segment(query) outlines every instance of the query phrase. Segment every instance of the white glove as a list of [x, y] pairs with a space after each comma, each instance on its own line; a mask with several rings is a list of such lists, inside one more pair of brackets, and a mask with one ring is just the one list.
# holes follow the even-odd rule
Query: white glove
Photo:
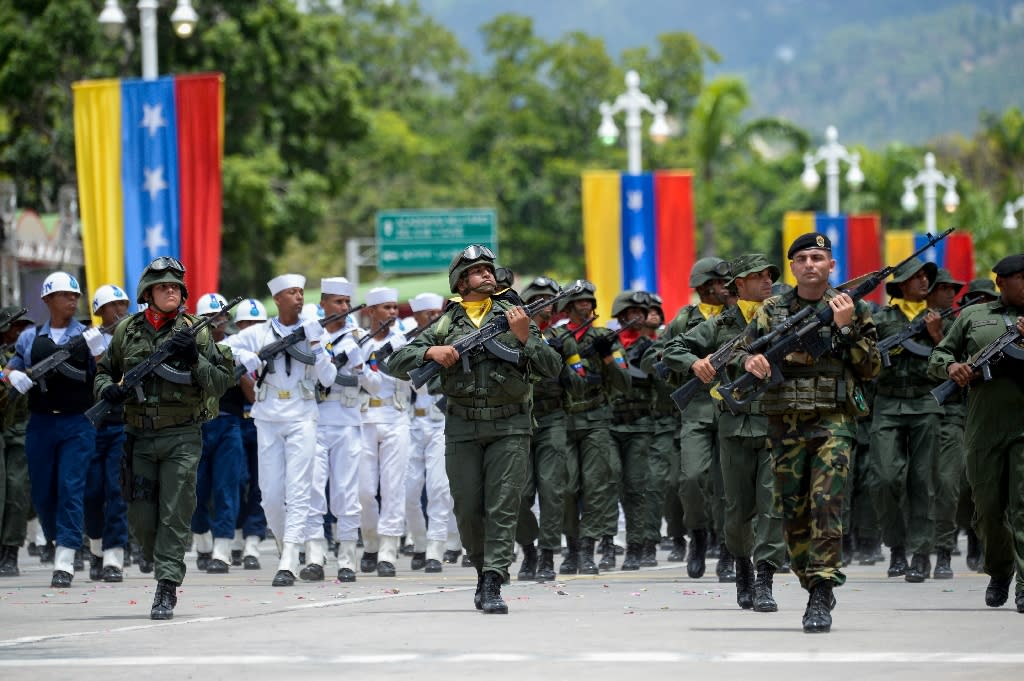
[[302, 326], [307, 342], [311, 344], [320, 342], [323, 332], [323, 328], [318, 320], [308, 320], [303, 322]]
[[26, 394], [34, 385], [33, 381], [24, 373], [18, 370], [12, 370], [7, 373], [8, 382], [21, 394]]
[[236, 350], [235, 360], [243, 366], [244, 366], [249, 373], [255, 373], [260, 369], [262, 362], [256, 353], [243, 349]]
[[106, 348], [106, 344], [101, 331], [95, 328], [88, 328], [83, 331], [82, 335], [86, 342], [90, 352], [94, 356], [102, 355]]

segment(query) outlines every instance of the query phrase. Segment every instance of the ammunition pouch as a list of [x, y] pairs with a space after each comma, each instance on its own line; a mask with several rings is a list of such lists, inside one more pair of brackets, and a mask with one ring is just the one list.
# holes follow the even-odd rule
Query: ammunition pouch
[[796, 365], [784, 364], [782, 368], [784, 379], [780, 385], [766, 391], [760, 401], [763, 414], [772, 415], [794, 412], [825, 411], [847, 411], [848, 383], [844, 376], [842, 361], [837, 358], [828, 357], [807, 365]]

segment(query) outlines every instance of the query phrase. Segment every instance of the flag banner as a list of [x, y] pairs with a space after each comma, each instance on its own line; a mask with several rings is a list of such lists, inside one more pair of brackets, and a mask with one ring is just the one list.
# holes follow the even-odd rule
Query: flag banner
[[[932, 262], [950, 271], [953, 278], [961, 281], [968, 282], [975, 277], [973, 238], [970, 233], [961, 231], [953, 233], [919, 256], [923, 261]], [[888, 262], [894, 264], [908, 257], [916, 250], [927, 244], [927, 236], [908, 230], [893, 230], [886, 232], [885, 238], [886, 258]]]
[[73, 85], [79, 189], [87, 285], [91, 291], [106, 283], [121, 285], [134, 301], [138, 279], [147, 263], [155, 257], [166, 255], [181, 259], [186, 267], [186, 283], [192, 299], [217, 289], [220, 261], [221, 201], [221, 162], [223, 142], [223, 76], [217, 73], [152, 80], [84, 81]]
[[818, 212], [815, 216], [815, 231], [826, 235], [831, 243], [832, 257], [835, 262], [833, 270], [829, 278], [833, 286], [843, 282], [850, 278], [847, 274], [848, 270], [847, 243], [847, 217], [843, 214], [832, 216]]
[[[880, 220], [877, 214], [847, 215], [847, 245], [848, 279], [879, 270], [883, 267], [882, 256], [880, 226]], [[883, 302], [884, 289], [880, 286], [865, 298], [879, 304]]]
[[637, 175], [622, 174], [614, 171], [588, 171], [583, 173], [582, 182], [583, 225], [587, 276], [597, 287], [597, 311], [603, 321], [609, 319], [612, 300], [623, 290], [644, 290], [661, 295], [666, 316], [671, 319], [681, 307], [689, 303], [691, 292], [688, 285], [688, 274], [695, 257], [695, 226], [692, 175], [689, 171], [667, 170]]
[[815, 214], [811, 212], [789, 211], [784, 214], [783, 225], [782, 254], [781, 252], [780, 263], [783, 274], [783, 282], [792, 286], [796, 286], [796, 280], [790, 269], [787, 254], [789, 247], [797, 237], [805, 233], [814, 232], [816, 228], [815, 221]]
[[972, 234], [965, 232], [959, 231], [951, 234], [944, 240], [946, 243], [944, 253], [944, 267], [949, 270], [954, 279], [967, 283], [975, 278], [975, 263]]

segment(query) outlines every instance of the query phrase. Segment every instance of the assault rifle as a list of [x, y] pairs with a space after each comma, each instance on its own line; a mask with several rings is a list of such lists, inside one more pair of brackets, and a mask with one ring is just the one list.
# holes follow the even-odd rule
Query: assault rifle
[[[899, 346], [918, 357], [928, 357], [931, 353], [932, 348], [913, 339], [923, 332], [926, 327], [924, 316], [910, 323], [901, 331], [877, 342], [877, 348], [880, 352], [883, 367], [887, 368], [891, 366], [890, 353]], [[962, 309], [981, 300], [985, 296], [979, 295], [973, 298], [968, 299], [957, 308], [950, 307], [940, 312], [940, 319], [945, 319]]]
[[[644, 319], [635, 319], [631, 321], [615, 330], [611, 336], [605, 336], [612, 342], [616, 341], [624, 332], [642, 324]], [[593, 356], [597, 351], [594, 347], [594, 342], [592, 342], [579, 350], [579, 355], [583, 360]], [[579, 332], [578, 329], [573, 333]]]
[[[496, 338], [510, 329], [507, 317], [502, 314], [476, 331], [458, 339], [451, 344], [460, 355], [464, 372], [471, 372], [470, 357], [486, 350], [504, 361], [517, 364], [520, 359], [520, 352], [501, 344]], [[537, 300], [523, 308], [528, 317], [533, 317], [545, 308], [562, 299], [580, 293], [583, 289], [582, 285], [573, 285], [548, 298]], [[432, 360], [421, 366], [409, 371], [409, 377], [413, 385], [418, 388], [440, 372], [443, 366]]]
[[[265, 366], [257, 379], [257, 384], [261, 384], [266, 374], [274, 372], [273, 361], [275, 357], [283, 352], [293, 356], [298, 352], [293, 346], [306, 339], [305, 332], [302, 325], [289, 334], [261, 348], [257, 354], [260, 360], [265, 362]], [[347, 316], [363, 309], [367, 305], [363, 304], [355, 307], [344, 313], [338, 313], [327, 316], [318, 321], [323, 328], [332, 323], [344, 320]], [[237, 366], [234, 373], [235, 380], [240, 379], [247, 371], [244, 366]]]
[[[763, 380], [748, 371], [734, 380], [719, 387], [719, 392], [732, 414], [740, 413], [752, 399], [766, 390], [784, 381], [781, 365], [784, 358], [791, 353], [800, 350], [817, 359], [830, 350], [819, 334], [819, 328], [831, 326], [835, 313], [830, 306], [825, 306], [801, 325], [778, 337], [758, 354], [763, 354], [771, 365], [769, 379]], [[897, 269], [933, 246], [955, 230], [950, 228], [938, 236], [927, 235], [928, 243], [894, 266], [890, 265], [869, 275], [851, 290], [845, 292], [856, 302], [869, 294]], [[745, 393], [744, 397], [736, 398], [733, 391]]]
[[[992, 366], [1007, 356], [1018, 361], [1024, 360], [1024, 348], [1016, 344], [1022, 337], [1015, 325], [1011, 327], [979, 352], [976, 358], [968, 363], [968, 367], [973, 371], [981, 373], [983, 381], [992, 381]], [[930, 392], [940, 406], [953, 395], [960, 390], [960, 386], [952, 379], [948, 379]]]
[[[41, 392], [47, 392], [46, 376], [54, 370], [67, 377], [81, 383], [86, 382], [87, 376], [85, 371], [65, 363], [68, 358], [88, 344], [82, 334], [70, 339], [65, 345], [59, 346], [55, 352], [30, 366], [24, 372], [34, 383], [38, 384]], [[119, 321], [99, 329], [101, 333], [111, 333]]]
[[[178, 371], [165, 365], [166, 360], [172, 355], [172, 346], [174, 339], [180, 335], [186, 335], [195, 338], [199, 332], [211, 324], [216, 315], [204, 317], [194, 325], [184, 327], [176, 331], [142, 362], [125, 373], [118, 384], [127, 391], [133, 390], [138, 402], [144, 402], [145, 398], [142, 388], [143, 382], [153, 373], [173, 382], [180, 382], [185, 379], [192, 381], [188, 373]], [[105, 399], [101, 399], [84, 414], [94, 426], [98, 426], [109, 411], [114, 408], [115, 404]], [[220, 312], [226, 313], [245, 299], [239, 296], [230, 301]]]

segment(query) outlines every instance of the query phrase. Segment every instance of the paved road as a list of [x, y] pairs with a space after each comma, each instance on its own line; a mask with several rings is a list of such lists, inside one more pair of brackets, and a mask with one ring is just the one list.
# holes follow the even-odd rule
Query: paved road
[[70, 678], [146, 680], [170, 678], [227, 679], [343, 679], [354, 672], [360, 679], [461, 679], [486, 674], [491, 679], [626, 679], [679, 679], [695, 673], [718, 679], [755, 677], [760, 681], [813, 675], [815, 679], [1024, 679], [1024, 618], [1010, 604], [994, 611], [983, 604], [987, 576], [968, 573], [961, 557], [954, 559], [955, 580], [914, 585], [886, 578], [884, 566], [848, 568], [849, 583], [837, 592], [839, 602], [831, 635], [803, 635], [799, 621], [807, 598], [791, 574], [776, 577], [777, 614], [760, 614], [737, 609], [733, 585], [714, 582], [712, 560], [706, 578], [691, 581], [682, 565], [665, 563], [638, 571], [566, 578], [555, 583], [514, 583], [504, 589], [511, 613], [507, 616], [481, 616], [472, 606], [475, 571], [447, 565], [440, 576], [409, 572], [407, 558], [401, 559], [397, 579], [360, 575], [356, 584], [319, 583], [278, 590], [270, 586], [274, 565], [271, 543], [265, 543], [262, 571], [233, 570], [229, 575], [189, 574], [172, 622], [149, 621], [154, 581], [131, 567], [123, 584], [92, 583], [80, 572], [69, 590], [49, 588], [50, 568], [21, 553], [22, 576], [0, 581], [0, 679]]

